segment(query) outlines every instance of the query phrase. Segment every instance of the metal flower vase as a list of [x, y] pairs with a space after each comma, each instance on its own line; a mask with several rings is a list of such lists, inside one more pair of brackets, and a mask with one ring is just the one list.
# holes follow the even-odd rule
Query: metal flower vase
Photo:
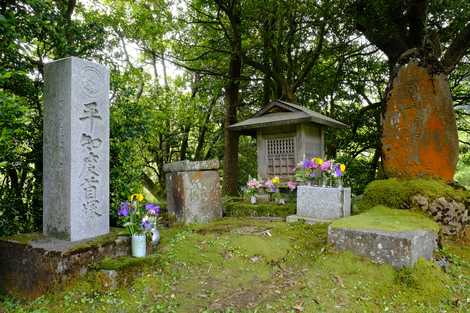
[[152, 245], [157, 245], [159, 243], [160, 239], [160, 234], [159, 230], [155, 227], [151, 229], [152, 238], [151, 242], [152, 240]]
[[131, 248], [133, 257], [145, 257], [146, 255], [146, 235], [144, 234], [133, 234], [132, 237]]

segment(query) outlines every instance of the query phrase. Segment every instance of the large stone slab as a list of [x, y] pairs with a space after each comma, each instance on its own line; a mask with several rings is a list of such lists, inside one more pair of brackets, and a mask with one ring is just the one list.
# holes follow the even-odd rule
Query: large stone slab
[[90, 263], [97, 262], [106, 257], [114, 257], [130, 255], [130, 249], [129, 236], [120, 236], [120, 231], [116, 230], [106, 235], [89, 240], [73, 242], [44, 237], [40, 234], [23, 234], [13, 237], [0, 239], [0, 291], [20, 299], [33, 299], [49, 291], [57, 290], [74, 279], [86, 273]]
[[341, 250], [347, 250], [359, 255], [367, 257], [378, 263], [387, 263], [397, 268], [408, 266], [412, 266], [417, 262], [418, 258], [422, 257], [428, 260], [432, 258], [433, 252], [437, 247], [437, 235], [433, 232], [429, 230], [421, 230], [397, 232], [374, 230], [368, 230], [344, 228], [335, 228], [330, 225], [328, 232], [328, 241], [335, 245], [336, 249]]
[[205, 223], [222, 216], [221, 192], [220, 187], [220, 178], [218, 172], [218, 160], [213, 160], [204, 162], [191, 162], [187, 161], [164, 165], [167, 171], [166, 176], [167, 204], [168, 212], [176, 215], [177, 220], [186, 224], [191, 223]]
[[74, 57], [70, 57], [49, 63], [45, 65], [45, 86], [43, 166], [44, 182], [43, 205], [43, 231], [45, 235], [72, 241], [95, 237], [109, 232], [109, 99], [109, 72], [104, 66]]
[[318, 222], [322, 222], [347, 216], [349, 216], [351, 212], [351, 188], [345, 188], [317, 187], [313, 186], [298, 186], [297, 191], [297, 214], [288, 217], [287, 222], [293, 222], [301, 219], [311, 223]]

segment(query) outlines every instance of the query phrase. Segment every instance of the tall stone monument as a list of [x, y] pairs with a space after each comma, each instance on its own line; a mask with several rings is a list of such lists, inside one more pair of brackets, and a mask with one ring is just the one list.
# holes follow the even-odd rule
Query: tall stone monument
[[45, 91], [43, 161], [44, 184], [43, 203], [44, 207], [43, 220], [43, 235], [71, 241], [77, 241], [109, 233], [109, 71], [104, 66], [75, 57], [70, 57], [45, 64]]

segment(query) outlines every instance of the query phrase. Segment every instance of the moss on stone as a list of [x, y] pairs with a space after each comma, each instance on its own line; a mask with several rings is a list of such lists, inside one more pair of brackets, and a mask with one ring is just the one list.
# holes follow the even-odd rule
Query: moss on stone
[[296, 207], [295, 203], [288, 203], [284, 205], [280, 205], [272, 203], [262, 203], [252, 204], [248, 202], [238, 199], [234, 198], [224, 199], [224, 212], [225, 216], [240, 217], [253, 217], [268, 216], [285, 217], [296, 213]]
[[0, 237], [0, 240], [17, 242], [25, 245], [32, 241], [43, 239], [45, 238], [43, 234], [35, 232], [36, 233], [23, 233], [4, 237]]
[[394, 232], [407, 231], [411, 231], [420, 229], [431, 230], [437, 234], [440, 226], [422, 213], [414, 211], [393, 209], [383, 206], [377, 206], [361, 214], [348, 217], [337, 220], [332, 223], [330, 227], [339, 228], [362, 229], [389, 231]]
[[[114, 240], [119, 236], [124, 236], [128, 235], [127, 231], [123, 228], [111, 228], [109, 233], [89, 240], [83, 240], [72, 247], [71, 252], [87, 249], [93, 247], [98, 247], [104, 244]], [[0, 240], [12, 241], [24, 244], [29, 244], [30, 242], [44, 239], [48, 238], [41, 233], [36, 232], [34, 233], [23, 233], [4, 237], [0, 237]]]
[[470, 197], [470, 192], [456, 189], [442, 181], [430, 179], [417, 179], [401, 180], [393, 178], [391, 179], [374, 181], [368, 184], [361, 199], [357, 202], [357, 211], [362, 212], [379, 205], [383, 205], [395, 209], [408, 208], [410, 199], [413, 195], [420, 194], [425, 196], [431, 199], [435, 199], [441, 197], [451, 198], [459, 202], [463, 202]]
[[96, 270], [114, 270], [119, 271], [127, 269], [127, 268], [148, 265], [152, 265], [156, 263], [157, 259], [157, 255], [152, 255], [145, 257], [141, 258], [137, 258], [128, 256], [125, 256], [117, 258], [106, 258], [99, 262], [93, 265], [92, 268]]
[[128, 235], [127, 231], [123, 228], [111, 228], [109, 233], [101, 236], [99, 236], [90, 240], [85, 240], [82, 242], [78, 243], [72, 247], [68, 253], [70, 253], [89, 249], [99, 247], [103, 245], [111, 242], [117, 239], [117, 237], [122, 236], [126, 236]]

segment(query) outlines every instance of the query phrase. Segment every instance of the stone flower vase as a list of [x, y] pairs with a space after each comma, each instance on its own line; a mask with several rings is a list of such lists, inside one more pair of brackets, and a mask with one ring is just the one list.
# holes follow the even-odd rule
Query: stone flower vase
[[144, 234], [133, 234], [132, 237], [131, 247], [133, 257], [145, 257], [146, 255], [146, 235]]
[[160, 234], [159, 230], [155, 227], [151, 229], [152, 239], [151, 238], [152, 244], [153, 245], [157, 245], [159, 243], [160, 239]]

